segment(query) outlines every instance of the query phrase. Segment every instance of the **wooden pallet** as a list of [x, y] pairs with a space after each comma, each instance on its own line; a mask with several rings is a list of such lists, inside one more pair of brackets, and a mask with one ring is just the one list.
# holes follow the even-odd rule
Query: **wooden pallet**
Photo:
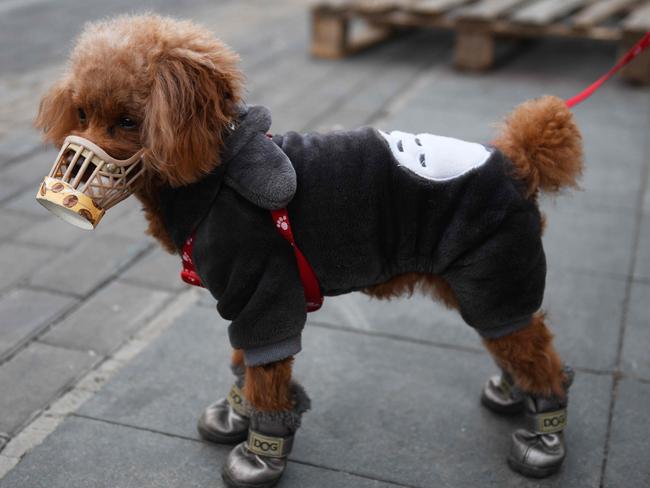
[[[325, 58], [341, 58], [386, 40], [402, 29], [426, 27], [452, 30], [456, 33], [454, 58], [457, 68], [473, 70], [483, 70], [493, 66], [495, 55], [495, 40], [500, 37], [519, 39], [546, 37], [584, 38], [618, 43], [622, 52], [627, 51], [650, 29], [650, 0], [322, 0], [312, 7], [312, 34], [311, 51], [314, 56]], [[636, 58], [622, 73], [629, 81], [650, 84], [650, 49]], [[359, 20], [365, 25], [360, 34], [350, 27]]]

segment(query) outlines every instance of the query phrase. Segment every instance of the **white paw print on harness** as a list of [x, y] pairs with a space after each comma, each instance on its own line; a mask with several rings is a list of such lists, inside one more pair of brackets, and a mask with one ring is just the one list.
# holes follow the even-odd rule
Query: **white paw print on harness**
[[286, 216], [282, 216], [276, 219], [276, 227], [281, 230], [284, 231], [288, 230], [289, 226], [288, 224], [288, 220]]
[[423, 178], [436, 181], [443, 181], [456, 178], [471, 170], [484, 164], [492, 153], [482, 145], [453, 138], [424, 133], [416, 135], [399, 131], [393, 131], [389, 133], [378, 131], [381, 136], [388, 142], [391, 151], [398, 164], [410, 170]]

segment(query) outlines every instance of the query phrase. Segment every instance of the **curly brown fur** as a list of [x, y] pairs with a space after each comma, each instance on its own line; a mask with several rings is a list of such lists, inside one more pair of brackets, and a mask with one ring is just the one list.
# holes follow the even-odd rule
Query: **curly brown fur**
[[498, 365], [512, 375], [517, 385], [524, 391], [531, 394], [545, 396], [555, 395], [563, 398], [566, 392], [564, 386], [566, 379], [563, 370], [563, 364], [552, 344], [552, 335], [545, 323], [545, 316], [541, 313], [537, 313], [529, 326], [507, 336], [496, 339], [484, 339], [484, 344], [493, 356]]
[[[219, 154], [228, 125], [233, 119], [243, 91], [243, 77], [238, 68], [238, 56], [206, 29], [189, 22], [152, 15], [120, 16], [110, 21], [88, 24], [78, 39], [71, 55], [66, 73], [42, 99], [35, 125], [43, 130], [45, 140], [60, 146], [67, 135], [78, 135], [93, 141], [114, 157], [121, 159], [129, 157], [142, 148], [146, 148], [144, 183], [136, 194], [143, 203], [151, 234], [169, 251], [175, 250], [160, 220], [157, 204], [157, 195], [163, 185], [179, 186], [195, 182], [219, 164]], [[136, 123], [136, 129], [126, 129], [120, 126], [119, 119], [126, 116]], [[80, 110], [86, 116], [80, 119]]]
[[244, 390], [244, 394], [249, 403], [258, 411], [263, 412], [274, 412], [293, 409], [293, 403], [291, 397], [291, 381], [293, 358], [288, 358], [281, 361], [261, 366], [247, 367], [246, 372]]
[[429, 274], [411, 273], [406, 273], [395, 277], [384, 283], [364, 289], [363, 293], [378, 299], [391, 299], [406, 296], [412, 296], [416, 291], [439, 300], [448, 307], [456, 309], [458, 305], [456, 297], [450, 285], [441, 277]]
[[244, 355], [243, 350], [239, 349], [233, 349], [231, 357], [231, 363], [233, 367], [244, 367]]
[[518, 178], [525, 182], [528, 196], [533, 196], [539, 191], [556, 192], [565, 187], [577, 187], [577, 180], [583, 169], [583, 156], [581, 135], [575, 123], [573, 115], [563, 100], [553, 96], [547, 96], [521, 103], [505, 120], [501, 133], [493, 143], [512, 161]]

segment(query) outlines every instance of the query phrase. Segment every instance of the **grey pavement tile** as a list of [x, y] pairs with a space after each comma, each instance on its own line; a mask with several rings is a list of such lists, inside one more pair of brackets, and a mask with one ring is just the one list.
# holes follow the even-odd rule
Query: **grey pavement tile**
[[25, 128], [23, 129], [15, 130], [3, 135], [0, 141], [0, 167], [8, 161], [18, 158], [40, 147], [42, 145], [38, 131], [32, 128]]
[[47, 265], [42, 267], [30, 277], [29, 283], [43, 287], [57, 290], [78, 295], [85, 295], [112, 276], [119, 268], [145, 250], [147, 244], [132, 238], [95, 234], [83, 239], [75, 246], [70, 248]]
[[627, 379], [623, 379], [619, 382], [610, 437], [607, 463], [603, 486], [612, 487], [635, 487], [650, 486], [650, 465], [648, 461], [648, 424], [647, 413], [650, 402], [650, 384]]
[[0, 178], [9, 178], [19, 183], [24, 187], [33, 186], [33, 189], [29, 189], [35, 195], [38, 188], [38, 185], [49, 172], [54, 162], [58, 152], [54, 147], [36, 146], [36, 152], [18, 160], [11, 164], [0, 169]]
[[12, 197], [20, 191], [22, 187], [21, 183], [12, 179], [5, 177], [0, 179], [0, 202], [1, 202]]
[[37, 343], [32, 343], [10, 360], [0, 365], [0, 413], [0, 430], [11, 434], [28, 420], [37, 411], [45, 407], [73, 381], [94, 364], [97, 358], [88, 354]]
[[291, 69], [270, 78], [273, 84], [282, 83], [284, 89], [267, 91], [259, 80], [252, 79], [251, 100], [269, 106], [273, 115], [273, 125], [271, 130], [277, 134], [290, 130], [300, 131], [313, 129], [318, 126], [324, 114], [334, 111], [362, 91], [376, 79], [381, 77], [385, 69], [397, 69], [402, 66], [405, 70], [411, 70], [422, 64], [422, 60], [411, 63], [400, 63], [410, 45], [408, 38], [378, 48], [373, 56], [361, 56], [336, 63], [321, 60], [305, 59], [291, 60]]
[[[43, 207], [42, 211], [46, 212], [43, 219], [34, 223], [26, 229], [15, 236], [14, 241], [62, 248], [71, 248], [76, 244], [92, 235], [87, 231], [83, 230], [63, 221], [63, 220], [48, 212]], [[104, 224], [103, 220], [100, 225]]]
[[[196, 437], [196, 421], [202, 409], [229, 388], [232, 381], [229, 365], [230, 350], [225, 334], [226, 322], [219, 317], [216, 310], [196, 306], [191, 308], [177, 319], [171, 335], [166, 332], [163, 342], [159, 340], [135, 358], [128, 366], [118, 373], [119, 380], [112, 382], [83, 406], [79, 413], [91, 416], [185, 436]], [[145, 379], [141, 367], [160, 369], [159, 375]], [[181, 379], [189, 384], [182, 385], [177, 382]]]
[[[134, 238], [144, 241], [148, 239], [143, 235], [144, 227], [136, 221], [132, 213], [139, 211], [140, 206], [135, 198], [130, 198], [109, 210], [105, 215], [95, 231], [86, 231], [73, 226], [43, 209], [43, 218], [15, 236], [16, 241], [62, 248], [69, 248], [82, 241], [91, 238], [91, 236], [113, 234]], [[129, 224], [137, 225], [127, 234]]]
[[36, 291], [25, 289], [14, 289], [0, 297], [0, 358], [26, 340], [32, 337], [72, 306], [77, 301], [72, 298], [43, 291]]
[[[352, 93], [332, 111], [319, 118], [316, 130], [323, 131], [335, 129], [352, 129], [370, 123], [376, 118], [385, 115], [383, 111], [386, 104], [403, 95], [407, 89], [420, 75], [425, 67], [435, 62], [445, 62], [443, 56], [449, 50], [452, 40], [450, 35], [431, 32], [422, 32], [417, 35], [410, 36], [401, 42], [399, 50], [391, 57], [382, 56], [382, 69], [367, 80], [362, 89], [356, 90]], [[382, 54], [374, 50], [359, 56], [374, 60]], [[426, 52], [418, 48], [425, 43], [431, 43], [431, 49]], [[320, 99], [317, 103], [324, 103]]]
[[596, 276], [564, 270], [551, 264], [547, 278], [547, 284], [544, 308], [548, 315], [548, 323], [555, 336], [555, 345], [565, 361], [574, 366], [602, 370], [610, 370], [616, 367], [616, 352], [625, 295], [625, 280], [603, 276]]
[[562, 202], [555, 206], [546, 201], [543, 207], [547, 217], [546, 231], [543, 239], [549, 267], [560, 267], [596, 273], [625, 276], [629, 273], [635, 230], [635, 216], [631, 213], [623, 213], [610, 209], [587, 210], [573, 207]]
[[[147, 225], [146, 220], [143, 213], [140, 208], [132, 209], [125, 208], [119, 210], [127, 210], [118, 214], [114, 219], [111, 214], [111, 219], [106, 222], [100, 222], [95, 232], [99, 235], [107, 235], [107, 234], [142, 240], [151, 242], [152, 238], [144, 235]], [[107, 215], [114, 209], [110, 209], [107, 211]], [[132, 199], [137, 202], [135, 198]]]
[[625, 334], [622, 353], [622, 366], [625, 371], [644, 378], [650, 380], [650, 355], [648, 352], [650, 345], [650, 284], [633, 283], [628, 308], [626, 329]]
[[166, 290], [175, 291], [181, 290], [187, 286], [180, 278], [179, 274], [182, 267], [180, 257], [176, 255], [171, 255], [157, 245], [154, 250], [130, 267], [121, 275], [120, 279], [132, 283], [144, 284], [149, 286]]
[[645, 212], [645, 214], [641, 221], [640, 234], [635, 265], [634, 276], [637, 278], [645, 280], [650, 280], [650, 210]]
[[[132, 488], [225, 487], [219, 474], [229, 448], [104, 423], [84, 418], [73, 417], [65, 421], [59, 429], [31, 453], [0, 482], [1, 488], [56, 488], [79, 487], [90, 488], [109, 487]], [[395, 485], [367, 479], [344, 473], [290, 462], [289, 471], [278, 487], [322, 488], [327, 487], [389, 488]]]
[[[522, 420], [511, 421], [496, 416], [480, 408], [478, 397], [483, 381], [495, 369], [488, 355], [457, 351], [317, 327], [307, 327], [304, 336], [304, 348], [297, 360], [295, 372], [313, 398], [313, 409], [305, 417], [292, 458], [298, 461], [414, 486], [573, 486], [598, 486], [606, 429], [611, 377], [579, 373], [572, 391], [571, 424], [566, 436], [571, 450], [562, 474], [540, 483], [526, 480], [510, 472], [505, 463], [510, 433]], [[227, 366], [229, 355], [223, 321], [216, 320], [216, 312], [195, 306], [178, 319], [176, 324], [125, 368], [101, 391], [81, 408], [80, 414], [96, 418], [197, 439], [195, 420], [206, 405], [226, 392], [232, 378]]]
[[4, 208], [23, 213], [38, 218], [44, 218], [51, 214], [35, 199], [38, 188], [37, 184], [32, 187], [29, 187], [7, 201], [3, 206]]
[[0, 291], [5, 289], [26, 277], [30, 273], [44, 266], [54, 255], [53, 250], [9, 243], [0, 244]]
[[217, 302], [216, 300], [207, 289], [197, 289], [199, 294], [198, 304], [202, 306], [209, 307], [215, 309]]
[[23, 230], [33, 226], [33, 220], [26, 216], [18, 213], [2, 209], [0, 209], [0, 241], [10, 238], [12, 238], [19, 234]]
[[77, 309], [43, 335], [39, 340], [46, 343], [75, 349], [92, 351], [104, 355], [109, 353], [140, 329], [162, 306], [169, 297], [168, 293], [119, 282], [113, 282], [87, 300]]
[[434, 342], [472, 348], [482, 348], [477, 332], [466, 325], [456, 311], [448, 309], [439, 303], [424, 295], [416, 294], [412, 297], [389, 300], [389, 301], [373, 299], [361, 293], [352, 293], [336, 297], [327, 297], [321, 310], [308, 316], [309, 322], [349, 328], [365, 332], [378, 333], [421, 341]]

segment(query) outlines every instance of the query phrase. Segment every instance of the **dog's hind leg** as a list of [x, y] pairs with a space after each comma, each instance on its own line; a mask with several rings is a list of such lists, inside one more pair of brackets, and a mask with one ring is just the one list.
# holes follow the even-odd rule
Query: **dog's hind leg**
[[293, 358], [288, 358], [283, 360], [263, 365], [246, 367], [244, 394], [247, 402], [250, 406], [250, 425], [247, 440], [236, 446], [229, 455], [222, 474], [227, 485], [233, 487], [270, 487], [276, 484], [286, 469], [287, 457], [291, 451], [295, 434], [300, 425], [302, 414], [310, 408], [310, 401], [302, 387], [292, 379], [292, 370]]
[[535, 315], [527, 327], [503, 337], [484, 340], [485, 345], [505, 374], [511, 377], [515, 386], [523, 393], [523, 400], [528, 424], [526, 429], [519, 429], [513, 434], [511, 451], [507, 461], [513, 469], [527, 476], [544, 477], [554, 473], [560, 468], [565, 456], [565, 446], [562, 432], [566, 426], [566, 410], [568, 398], [568, 389], [572, 381], [573, 373], [569, 368], [563, 365], [552, 343], [552, 335], [546, 326], [543, 314], [539, 313]]
[[234, 348], [231, 359], [231, 370], [235, 376], [235, 380], [226, 397], [216, 401], [205, 409], [198, 422], [197, 429], [203, 439], [222, 444], [236, 444], [245, 440], [248, 434], [250, 413], [250, 406], [246, 401], [243, 393], [245, 369], [243, 351]]

